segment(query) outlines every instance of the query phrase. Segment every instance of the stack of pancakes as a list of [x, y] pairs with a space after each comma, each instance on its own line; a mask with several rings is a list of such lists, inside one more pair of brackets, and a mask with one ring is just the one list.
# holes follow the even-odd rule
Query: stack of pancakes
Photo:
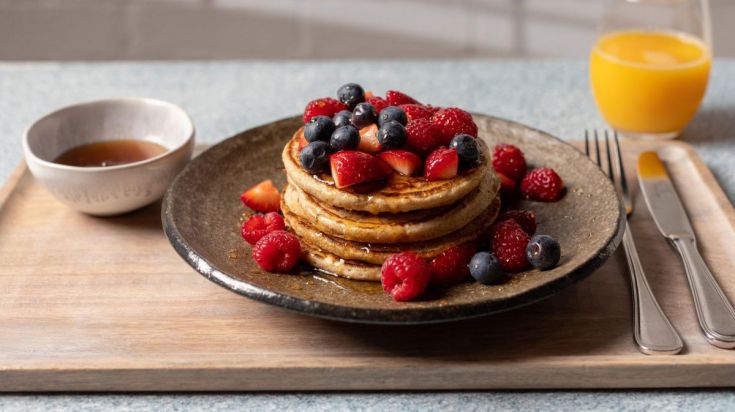
[[288, 181], [281, 199], [281, 207], [287, 225], [300, 238], [305, 260], [318, 269], [340, 276], [353, 279], [379, 281], [382, 262], [392, 254], [409, 249], [430, 260], [450, 247], [476, 239], [490, 228], [500, 209], [499, 180], [490, 166], [487, 146], [478, 138], [481, 155], [481, 165], [451, 179], [429, 182], [422, 176], [409, 177], [394, 173], [386, 183], [377, 187], [362, 186], [337, 189], [330, 174], [312, 175], [303, 169], [299, 160], [299, 143], [304, 132], [300, 129], [286, 145], [282, 154]]

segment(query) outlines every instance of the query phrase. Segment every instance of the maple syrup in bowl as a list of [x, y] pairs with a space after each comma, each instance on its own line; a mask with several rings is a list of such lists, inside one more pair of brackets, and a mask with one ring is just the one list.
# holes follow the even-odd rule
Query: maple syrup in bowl
[[115, 215], [132, 211], [157, 201], [163, 194], [173, 179], [190, 160], [194, 145], [194, 127], [188, 115], [179, 107], [167, 102], [144, 98], [125, 98], [104, 100], [74, 105], [52, 112], [33, 123], [27, 130], [23, 138], [23, 148], [28, 167], [37, 180], [62, 203], [84, 213], [102, 216]]

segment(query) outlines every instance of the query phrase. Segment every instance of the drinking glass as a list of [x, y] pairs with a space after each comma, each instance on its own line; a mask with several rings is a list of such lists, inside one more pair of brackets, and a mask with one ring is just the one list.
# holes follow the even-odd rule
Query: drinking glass
[[596, 43], [591, 51], [590, 64], [590, 77], [592, 90], [598, 107], [603, 117], [612, 127], [625, 136], [641, 139], [669, 139], [678, 136], [694, 116], [705, 93], [712, 60], [709, 6], [708, 0], [607, 0]]

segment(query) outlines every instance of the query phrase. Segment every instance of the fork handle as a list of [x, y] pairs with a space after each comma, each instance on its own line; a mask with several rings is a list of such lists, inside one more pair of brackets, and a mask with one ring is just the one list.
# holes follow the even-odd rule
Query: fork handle
[[735, 311], [705, 263], [696, 246], [695, 240], [691, 237], [677, 237], [672, 239], [673, 244], [682, 257], [700, 325], [708, 342], [717, 347], [728, 349], [735, 348]]
[[634, 338], [641, 352], [650, 355], [673, 355], [679, 353], [683, 348], [683, 343], [679, 335], [659, 305], [651, 290], [642, 267], [632, 235], [626, 223], [623, 239], [623, 243], [627, 258], [633, 294], [634, 308]]

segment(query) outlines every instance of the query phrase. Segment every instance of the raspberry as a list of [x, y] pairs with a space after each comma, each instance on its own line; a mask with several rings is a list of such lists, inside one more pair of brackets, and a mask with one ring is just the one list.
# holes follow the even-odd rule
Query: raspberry
[[478, 129], [471, 116], [468, 112], [458, 108], [445, 108], [436, 112], [432, 117], [432, 123], [436, 125], [439, 129], [442, 137], [442, 144], [448, 145], [453, 137], [458, 134], [465, 133], [477, 138]]
[[271, 212], [266, 214], [257, 214], [250, 217], [247, 221], [243, 223], [241, 230], [242, 237], [250, 244], [253, 245], [264, 236], [272, 231], [285, 229], [285, 225], [283, 217], [279, 214], [275, 212]]
[[525, 198], [535, 200], [547, 202], [554, 202], [560, 199], [564, 187], [564, 183], [557, 173], [552, 168], [539, 168], [529, 172], [521, 182], [521, 192]]
[[303, 118], [304, 123], [308, 123], [311, 118], [318, 115], [323, 115], [331, 118], [338, 112], [349, 109], [345, 104], [331, 97], [325, 97], [310, 101], [304, 109]]
[[508, 272], [519, 272], [528, 268], [530, 265], [526, 257], [526, 248], [530, 239], [529, 236], [515, 220], [509, 219], [494, 224], [491, 228], [491, 246], [492, 250], [499, 260], [503, 269]]
[[477, 252], [477, 247], [472, 243], [466, 243], [461, 245], [455, 246], [444, 251], [436, 257], [430, 262], [431, 272], [431, 285], [438, 286], [446, 286], [462, 282], [470, 278], [469, 263], [472, 257]]
[[496, 222], [499, 222], [511, 219], [517, 222], [525, 232], [529, 235], [533, 235], [536, 230], [536, 217], [534, 212], [527, 210], [510, 210], [502, 213], [497, 217]]
[[417, 100], [401, 92], [397, 91], [390, 90], [386, 92], [386, 96], [385, 100], [389, 103], [389, 105], [395, 106], [399, 106], [405, 104], [421, 104]]
[[265, 235], [256, 243], [252, 250], [252, 254], [253, 258], [260, 267], [267, 271], [282, 272], [286, 272], [290, 270], [295, 266], [299, 259], [301, 254], [301, 248], [298, 238], [293, 234], [283, 230], [276, 230]]
[[428, 119], [418, 119], [409, 121], [406, 127], [407, 140], [406, 145], [407, 149], [420, 154], [425, 155], [431, 152], [440, 146], [442, 141], [439, 131]]
[[501, 173], [517, 182], [521, 180], [526, 173], [526, 162], [523, 153], [515, 146], [507, 144], [499, 144], [495, 146], [492, 158], [492, 164], [496, 172]]
[[430, 119], [434, 112], [426, 107], [421, 105], [415, 104], [404, 104], [399, 107], [406, 113], [408, 121], [419, 119]]
[[381, 97], [377, 96], [374, 96], [366, 99], [367, 103], [370, 103], [378, 114], [385, 108], [389, 106], [389, 104], [386, 100]]
[[423, 259], [413, 252], [407, 251], [390, 256], [384, 263], [381, 270], [381, 282], [384, 290], [396, 301], [407, 301], [412, 300], [422, 294], [428, 285], [431, 277], [431, 271], [430, 267]]

